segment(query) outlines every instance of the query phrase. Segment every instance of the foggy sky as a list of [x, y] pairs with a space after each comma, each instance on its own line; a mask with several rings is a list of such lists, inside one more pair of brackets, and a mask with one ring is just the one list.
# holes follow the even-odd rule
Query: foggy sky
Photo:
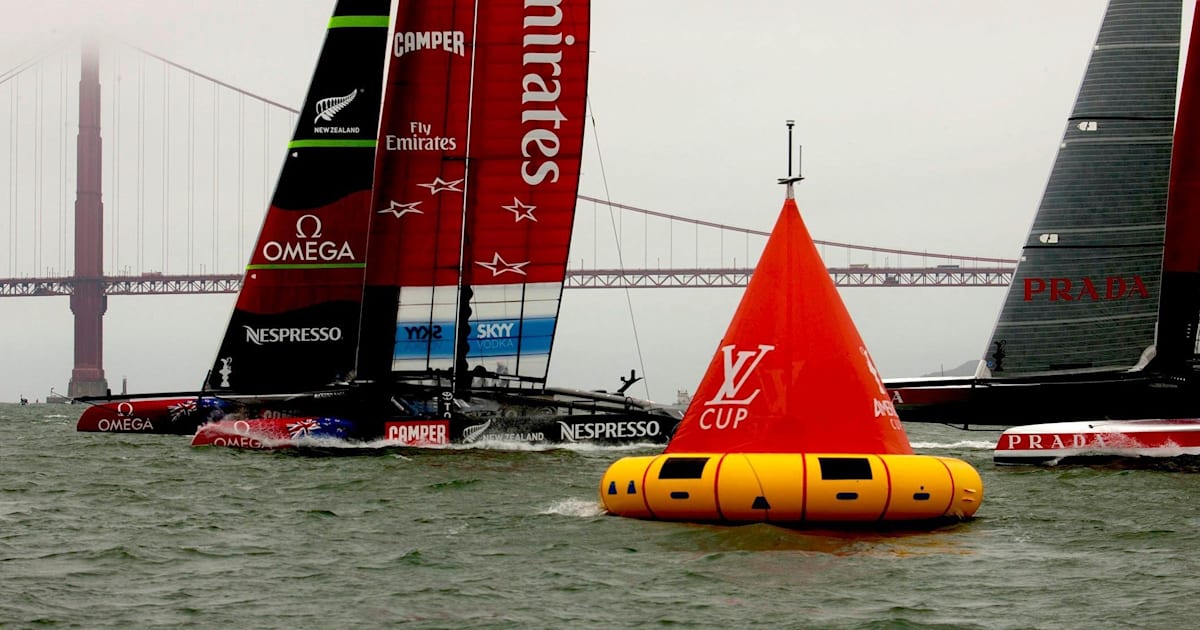
[[[838, 2], [811, 0], [596, 0], [593, 10], [590, 122], [580, 193], [674, 214], [766, 231], [774, 223], [784, 195], [774, 179], [786, 173], [784, 119], [796, 119], [796, 137], [804, 148], [804, 180], [796, 196], [813, 238], [887, 247], [1014, 258], [1032, 221], [1103, 14], [1105, 0], [1011, 0], [994, 4], [953, 0], [869, 0]], [[0, 0], [0, 71], [13, 67], [54, 40], [95, 28], [277, 101], [299, 106], [333, 6], [333, 0], [38, 0]], [[740, 290], [722, 289], [566, 291], [549, 379], [554, 385], [612, 389], [630, 368], [647, 371], [649, 389], [633, 392], [672, 403], [677, 389], [695, 389], [740, 296]], [[1005, 291], [998, 288], [856, 289], [841, 293], [884, 376], [914, 376], [974, 359], [982, 353]], [[126, 375], [134, 392], [199, 387], [232, 310], [233, 296], [151, 297], [109, 297], [104, 366], [114, 392]], [[67, 298], [0, 298], [0, 400], [45, 396], [51, 387], [65, 394], [72, 363], [71, 320]], [[1184, 8], [1186, 33], [1194, 4]]]

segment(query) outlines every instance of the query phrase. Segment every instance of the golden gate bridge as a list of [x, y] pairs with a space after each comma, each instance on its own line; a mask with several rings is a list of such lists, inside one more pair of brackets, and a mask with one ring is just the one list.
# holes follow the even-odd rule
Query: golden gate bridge
[[[68, 396], [103, 395], [107, 388], [102, 365], [103, 321], [108, 296], [235, 293], [273, 187], [279, 151], [290, 138], [297, 110], [132, 46], [106, 51], [103, 61], [96, 46], [84, 45], [81, 51], [62, 51], [23, 63], [0, 75], [0, 151], [0, 192], [0, 229], [6, 253], [0, 261], [0, 297], [69, 296], [74, 319], [74, 363]], [[768, 232], [696, 219], [580, 195], [566, 286], [570, 289], [744, 287]], [[1016, 260], [916, 251], [816, 240], [834, 281], [842, 287], [965, 287], [1008, 286]]]

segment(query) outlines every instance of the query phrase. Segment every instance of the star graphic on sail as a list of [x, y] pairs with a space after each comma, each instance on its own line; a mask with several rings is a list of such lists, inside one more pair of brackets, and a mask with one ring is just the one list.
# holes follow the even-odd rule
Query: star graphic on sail
[[528, 219], [536, 222], [537, 218], [532, 214], [537, 206], [523, 204], [518, 198], [514, 197], [514, 201], [513, 205], [507, 206], [502, 206], [502, 208], [514, 213], [515, 217], [514, 222], [519, 222], [523, 219]]
[[458, 187], [463, 183], [463, 179], [451, 181], [446, 181], [437, 176], [433, 182], [425, 184], [418, 184], [418, 186], [429, 188], [431, 196], [444, 191], [453, 192], [464, 192]]
[[393, 213], [395, 217], [399, 218], [409, 213], [423, 214], [423, 211], [415, 207], [423, 202], [419, 201], [404, 204], [391, 200], [390, 207], [378, 211], [379, 214], [384, 214], [389, 212]]
[[522, 275], [528, 275], [522, 268], [530, 263], [528, 261], [517, 263], [508, 263], [496, 252], [491, 262], [476, 261], [476, 264], [488, 269], [492, 271], [494, 277], [506, 272], [510, 272]]

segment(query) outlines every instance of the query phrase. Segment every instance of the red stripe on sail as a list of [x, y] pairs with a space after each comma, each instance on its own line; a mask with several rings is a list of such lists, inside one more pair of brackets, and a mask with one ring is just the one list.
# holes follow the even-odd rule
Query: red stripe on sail
[[729, 327], [694, 396], [686, 414], [666, 452], [815, 452], [909, 454], [913, 452], [887, 391], [807, 231], [794, 200], [788, 198]]
[[323, 302], [336, 301], [360, 302], [366, 249], [366, 214], [362, 211], [369, 198], [369, 191], [358, 191], [324, 207], [289, 212], [272, 206], [268, 212], [236, 303], [236, 309], [257, 314], [281, 313]]

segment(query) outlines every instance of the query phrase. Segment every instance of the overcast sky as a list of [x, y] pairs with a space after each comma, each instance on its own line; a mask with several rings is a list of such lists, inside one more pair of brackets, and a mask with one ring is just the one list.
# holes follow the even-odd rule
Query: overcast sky
[[[589, 141], [580, 193], [665, 212], [756, 229], [770, 229], [783, 199], [775, 180], [786, 171], [784, 119], [796, 119], [796, 138], [804, 145], [804, 176], [796, 196], [814, 238], [896, 248], [1015, 258], [1036, 209], [1106, 4], [1105, 0], [1012, 0], [988, 3], [958, 0], [740, 0], [597, 0], [593, 9]], [[93, 27], [211, 75], [285, 104], [300, 104], [334, 3], [330, 0], [0, 0], [0, 71], [7, 70], [53, 41]], [[694, 390], [740, 297], [740, 289], [566, 291], [551, 370], [553, 385], [611, 389], [630, 368], [646, 369], [651, 398], [672, 402], [678, 389]], [[877, 289], [843, 289], [842, 295], [885, 377], [912, 376], [957, 365], [982, 354], [1004, 293], [1000, 288]], [[233, 296], [149, 297], [110, 297], [103, 367], [114, 392], [126, 376], [133, 392], [199, 387], [227, 322]], [[65, 394], [72, 363], [71, 317], [67, 298], [4, 298], [0, 300], [0, 401], [44, 397], [51, 387]], [[1185, 1], [1185, 33], [1195, 4]]]

